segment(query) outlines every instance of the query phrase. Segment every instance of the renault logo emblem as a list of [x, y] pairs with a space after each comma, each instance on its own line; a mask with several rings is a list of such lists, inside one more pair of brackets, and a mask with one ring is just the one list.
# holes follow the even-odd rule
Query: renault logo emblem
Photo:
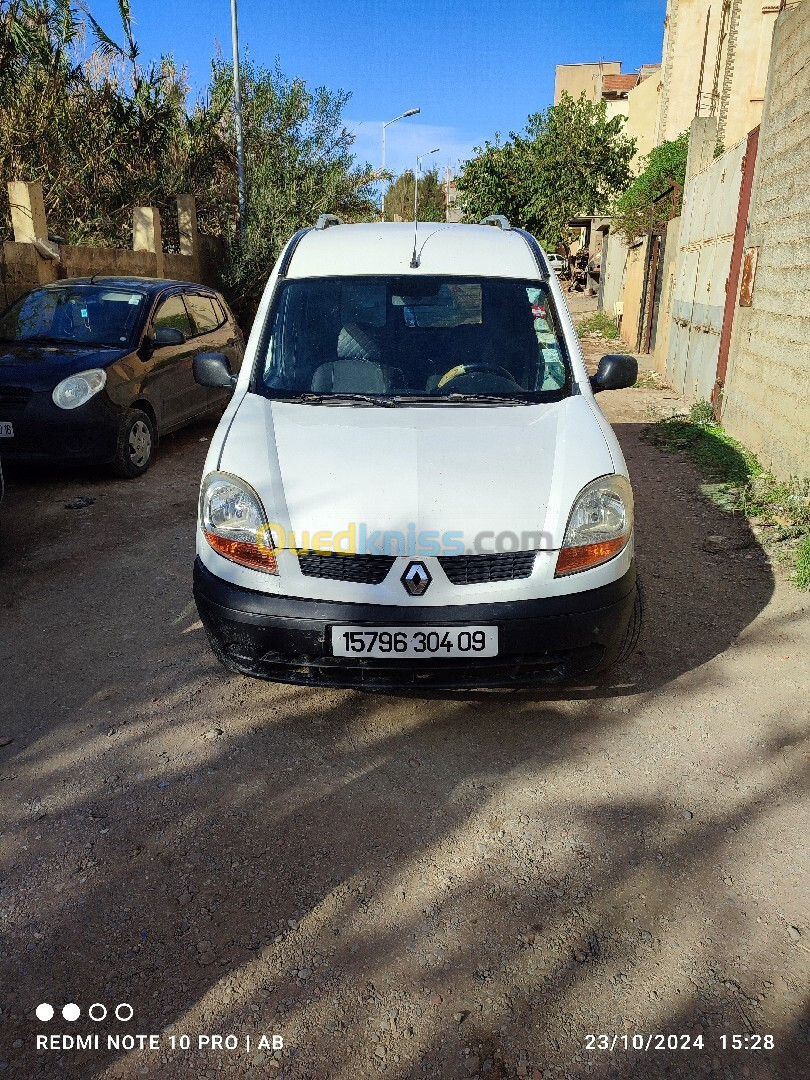
[[420, 597], [426, 592], [431, 583], [432, 579], [425, 565], [421, 562], [410, 562], [402, 576], [401, 580], [406, 590], [411, 596]]

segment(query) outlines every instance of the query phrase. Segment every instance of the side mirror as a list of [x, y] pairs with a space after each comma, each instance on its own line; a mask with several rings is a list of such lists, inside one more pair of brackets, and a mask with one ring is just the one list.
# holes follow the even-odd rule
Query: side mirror
[[176, 346], [185, 344], [186, 338], [182, 330], [172, 327], [161, 327], [156, 331], [152, 341], [153, 347]]
[[621, 389], [633, 386], [638, 376], [638, 364], [635, 357], [625, 354], [609, 354], [601, 357], [596, 374], [589, 379], [594, 393], [609, 390]]
[[215, 352], [202, 352], [193, 357], [193, 375], [196, 382], [201, 385], [212, 388], [233, 390], [238, 378], [232, 373], [228, 359], [224, 354]]

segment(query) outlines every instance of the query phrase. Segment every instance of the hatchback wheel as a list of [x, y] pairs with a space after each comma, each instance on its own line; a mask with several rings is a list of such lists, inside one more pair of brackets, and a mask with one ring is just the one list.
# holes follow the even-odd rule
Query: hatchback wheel
[[148, 415], [141, 410], [131, 409], [124, 416], [119, 430], [113, 467], [118, 475], [127, 478], [134, 478], [143, 474], [150, 465], [156, 444], [156, 434], [154, 424]]

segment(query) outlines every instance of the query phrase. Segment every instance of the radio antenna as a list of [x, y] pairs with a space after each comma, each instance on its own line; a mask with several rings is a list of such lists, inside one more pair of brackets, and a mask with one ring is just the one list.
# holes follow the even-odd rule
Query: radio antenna
[[419, 267], [419, 258], [417, 252], [418, 224], [418, 180], [422, 161], [427, 157], [440, 152], [440, 148], [435, 148], [417, 158], [416, 168], [414, 176], [414, 240], [413, 249], [410, 267], [414, 269]]

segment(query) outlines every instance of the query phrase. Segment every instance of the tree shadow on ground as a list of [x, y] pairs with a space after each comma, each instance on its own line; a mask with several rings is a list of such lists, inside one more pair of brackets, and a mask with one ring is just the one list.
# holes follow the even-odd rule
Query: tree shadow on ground
[[[774, 579], [753, 545], [734, 558], [702, 550], [704, 536], [718, 531], [714, 507], [694, 503], [694, 473], [640, 444], [633, 426], [621, 432], [638, 496], [638, 557], [647, 585], [647, 620], [638, 657], [596, 694], [382, 695], [276, 687], [224, 676], [214, 667], [188, 599], [189, 544], [178, 523], [193, 514], [195, 492], [168, 482], [161, 496], [134, 487], [125, 504], [119, 494], [73, 538], [35, 532], [23, 567], [12, 566], [2, 618], [6, 628], [4, 718], [17, 739], [3, 757], [4, 827], [14, 840], [6, 860], [5, 1055], [17, 1075], [87, 1077], [245, 1075], [248, 1070], [290, 1077], [461, 1077], [478, 1056], [483, 1076], [515, 1076], [524, 1067], [554, 1077], [700, 1075], [692, 1062], [735, 1071], [737, 1059], [717, 1055], [717, 1037], [741, 1024], [780, 1035], [776, 1052], [746, 1059], [750, 1077], [777, 1077], [799, 1067], [803, 983], [775, 913], [747, 861], [745, 835], [804, 792], [801, 768], [775, 749], [785, 737], [777, 716], [758, 758], [713, 733], [698, 747], [689, 741], [689, 702], [700, 703], [718, 678], [703, 667], [731, 646], [745, 651], [753, 634], [740, 635], [769, 601]], [[32, 1052], [36, 1003], [130, 1001], [139, 1032], [283, 1034], [289, 1047], [279, 1061], [166, 1051], [158, 1057]], [[582, 1042], [589, 1031], [697, 1033], [697, 1024], [714, 1038], [712, 1056], [588, 1059]], [[649, 704], [677, 716], [686, 733], [659, 740]], [[695, 805], [693, 778], [706, 768], [717, 781], [711, 799]], [[47, 593], [30, 576], [40, 556], [52, 567]], [[766, 848], [761, 862], [779, 878], [780, 852]], [[743, 521], [722, 519], [734, 536], [749, 540]], [[667, 692], [678, 678], [684, 706]], [[100, 1033], [131, 1030], [109, 1022]]]

